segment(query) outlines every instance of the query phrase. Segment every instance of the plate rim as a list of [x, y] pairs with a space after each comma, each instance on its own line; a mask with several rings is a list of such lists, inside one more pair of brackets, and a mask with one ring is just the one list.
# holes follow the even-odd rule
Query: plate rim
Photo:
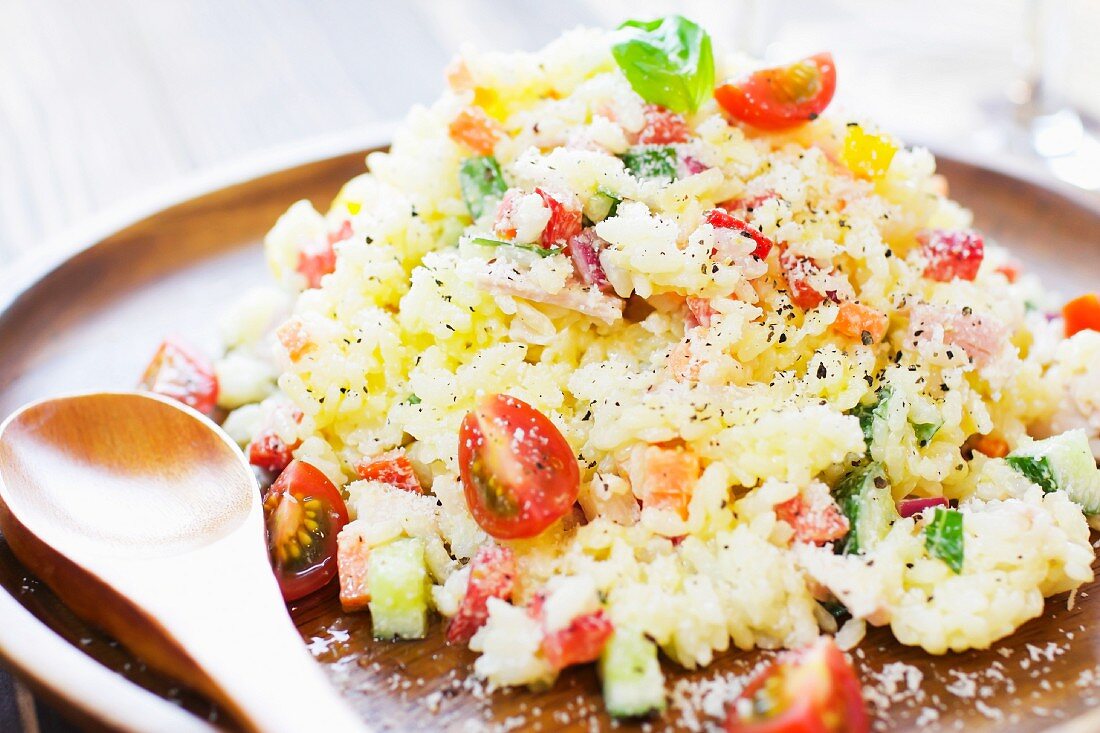
[[[0, 589], [0, 615], [12, 621], [0, 626], [0, 660], [14, 676], [71, 717], [102, 730], [141, 731], [151, 729], [205, 733], [222, 730], [118, 674], [81, 651], [24, 607], [13, 594]], [[111, 236], [178, 205], [237, 186], [251, 184], [275, 174], [384, 147], [392, 140], [395, 123], [385, 122], [313, 138], [252, 153], [213, 168], [202, 170], [121, 202], [46, 241], [39, 254], [16, 260], [13, 285], [0, 291], [0, 319], [69, 262], [100, 245]], [[1050, 193], [1100, 218], [1100, 198], [1008, 159], [991, 160], [948, 145], [935, 144], [935, 159], [979, 169]], [[1048, 733], [1084, 733], [1100, 727], [1100, 708], [1047, 727]]]

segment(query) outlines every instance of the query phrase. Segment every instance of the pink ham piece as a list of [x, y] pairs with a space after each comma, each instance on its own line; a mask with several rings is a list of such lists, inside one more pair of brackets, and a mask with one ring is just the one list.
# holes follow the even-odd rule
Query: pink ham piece
[[945, 348], [957, 347], [963, 349], [973, 362], [980, 367], [987, 364], [1003, 349], [1009, 335], [1008, 330], [1001, 322], [990, 316], [983, 316], [965, 309], [953, 309], [925, 304], [919, 304], [911, 308], [910, 315], [909, 341], [915, 349], [922, 343], [929, 343], [941, 336]]
[[923, 511], [926, 509], [936, 507], [950, 507], [949, 501], [943, 497], [937, 497], [935, 498], [905, 498], [898, 502], [897, 508], [901, 517], [905, 518], [910, 517]]
[[569, 241], [568, 248], [577, 275], [585, 285], [594, 286], [601, 291], [606, 293], [612, 291], [612, 287], [600, 262], [599, 257], [600, 252], [606, 244], [595, 232], [594, 228], [589, 228], [572, 237]]
[[475, 286], [479, 289], [494, 295], [507, 295], [576, 311], [611, 325], [622, 318], [623, 299], [603, 293], [596, 287], [583, 285], [575, 280], [554, 294], [538, 286], [531, 274], [501, 260], [488, 263], [488, 269], [475, 275]]

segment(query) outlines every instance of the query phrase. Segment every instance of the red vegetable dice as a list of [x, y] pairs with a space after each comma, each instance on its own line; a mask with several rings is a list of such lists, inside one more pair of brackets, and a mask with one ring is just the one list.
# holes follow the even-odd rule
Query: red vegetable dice
[[690, 296], [686, 298], [686, 304], [689, 314], [687, 321], [688, 327], [700, 326], [707, 329], [711, 324], [713, 316], [716, 312], [711, 305], [710, 301], [706, 299]]
[[335, 243], [349, 239], [353, 233], [351, 222], [345, 220], [338, 231], [329, 233], [325, 242], [321, 243], [308, 243], [300, 249], [298, 262], [297, 271], [305, 277], [309, 288], [318, 288], [322, 277], [334, 271], [336, 262]]
[[594, 612], [577, 617], [567, 627], [545, 635], [541, 644], [541, 652], [552, 668], [559, 671], [568, 666], [596, 661], [614, 630], [613, 622], [601, 608]]
[[791, 526], [794, 531], [795, 540], [820, 545], [843, 538], [849, 532], [849, 522], [828, 494], [821, 496], [814, 495], [809, 498], [799, 495], [774, 507], [778, 519], [785, 522]]
[[218, 392], [218, 384], [212, 363], [206, 358], [179, 341], [167, 339], [160, 346], [145, 371], [140, 382], [141, 388], [176, 400], [204, 414], [210, 414], [215, 409]]
[[715, 228], [722, 229], [731, 229], [752, 240], [755, 244], [755, 248], [752, 254], [760, 259], [765, 259], [775, 244], [772, 240], [764, 235], [757, 229], [723, 209], [713, 209], [704, 214], [705, 221]]
[[686, 142], [690, 134], [687, 124], [682, 116], [657, 105], [647, 105], [645, 112], [645, 124], [638, 137], [638, 144], [646, 144], [665, 145]]
[[251, 442], [248, 448], [249, 463], [274, 474], [281, 473], [287, 466], [293, 458], [293, 451], [300, 443], [289, 445], [272, 430], [264, 430]]
[[480, 548], [470, 562], [470, 575], [465, 595], [456, 614], [452, 619], [447, 630], [447, 642], [452, 643], [467, 643], [488, 618], [487, 602], [489, 598], [511, 599], [517, 570], [514, 553], [508, 548], [495, 545], [487, 545]]
[[582, 212], [568, 206], [540, 188], [536, 188], [535, 192], [541, 196], [545, 205], [551, 212], [550, 218], [542, 233], [541, 242], [543, 247], [550, 248], [556, 245], [566, 243], [573, 237], [581, 233], [582, 225]]
[[921, 245], [921, 252], [927, 263], [923, 274], [925, 278], [941, 282], [946, 282], [956, 279], [972, 281], [976, 277], [984, 256], [984, 242], [980, 235], [971, 231], [932, 230], [921, 232], [918, 236], [918, 240]]
[[402, 450], [397, 449], [363, 461], [356, 466], [356, 471], [360, 479], [381, 482], [403, 490], [419, 493], [423, 492], [420, 482], [410, 461]]
[[810, 278], [822, 270], [810, 259], [784, 252], [780, 258], [780, 264], [783, 269], [792, 301], [803, 310], [808, 310], [818, 306], [826, 299], [826, 294], [820, 291], [810, 282]]

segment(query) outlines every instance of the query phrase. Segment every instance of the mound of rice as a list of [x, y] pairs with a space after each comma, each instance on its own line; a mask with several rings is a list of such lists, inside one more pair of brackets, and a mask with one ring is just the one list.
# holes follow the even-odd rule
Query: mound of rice
[[[218, 366], [228, 430], [244, 445], [275, 419], [279, 436], [344, 489], [354, 522], [347, 528], [370, 546], [404, 535], [424, 539], [437, 612], [452, 615], [466, 590], [467, 560], [490, 538], [471, 517], [462, 492], [456, 453], [459, 424], [481, 395], [501, 392], [524, 400], [549, 417], [567, 439], [581, 466], [583, 519], [569, 515], [536, 538], [507, 542], [520, 562], [515, 603], [492, 600], [489, 621], [474, 638], [478, 673], [500, 686], [544, 682], [555, 674], [539, 652], [537, 625], [521, 606], [539, 592], [565, 617], [602, 606], [616, 625], [638, 628], [684, 667], [703, 666], [725, 649], [798, 647], [836, 626], [822, 604], [839, 599], [856, 619], [891, 627], [899, 641], [936, 653], [989, 646], [1041, 612], [1044, 598], [1091, 580], [1093, 553], [1083, 512], [1061, 492], [1046, 494], [999, 460], [972, 451], [972, 436], [995, 434], [1013, 448], [1038, 424], [1068, 430], [1066, 410], [1100, 415], [1095, 333], [1063, 341], [1058, 321], [1047, 322], [1041, 288], [991, 242], [975, 279], [929, 280], [918, 236], [928, 230], [967, 230], [971, 215], [948, 198], [929, 151], [902, 146], [867, 122], [833, 112], [785, 134], [763, 134], [730, 122], [711, 99], [685, 118], [691, 136], [674, 148], [698, 166], [670, 182], [633, 176], [620, 159], [646, 123], [647, 108], [610, 57], [608, 32], [578, 29], [534, 54], [465, 54], [451, 75], [451, 87], [434, 106], [412, 111], [387, 152], [369, 155], [368, 172], [348, 182], [325, 215], [305, 201], [294, 204], [268, 234], [264, 247], [279, 290], [252, 293], [227, 321], [227, 355]], [[604, 245], [599, 259], [614, 292], [577, 294], [571, 258], [477, 245], [473, 236], [493, 237], [494, 207], [474, 222], [460, 191], [458, 169], [472, 151], [449, 135], [450, 122], [471, 106], [483, 110], [504, 133], [492, 149], [509, 187], [528, 194], [538, 187], [591, 212], [603, 190], [623, 199], [614, 214], [593, 225]], [[921, 516], [896, 521], [883, 541], [865, 555], [837, 555], [832, 545], [805, 541], [777, 508], [825, 487], [865, 459], [883, 465], [896, 500], [910, 495], [956, 499], [965, 521], [965, 564], [958, 574], [927, 550]], [[672, 442], [697, 456], [701, 469], [685, 516], [638, 501], [638, 449]], [[739, 215], [783, 248], [764, 259], [713, 256], [720, 234], [703, 214], [730, 201], [755, 201]], [[402, 447], [428, 491], [424, 497], [354, 477], [362, 459]], [[844, 140], [856, 124], [896, 150], [885, 171], [860, 176], [844, 165]], [[889, 318], [884, 339], [850, 338], [835, 328], [842, 303], [856, 300]], [[814, 309], [794, 306], [781, 255], [814, 261], [813, 285], [830, 296]], [[335, 269], [312, 288], [298, 270], [302, 252], [347, 227], [335, 243]], [[514, 211], [517, 230], [540, 231], [547, 210], [520, 202]], [[889, 392], [867, 437], [857, 413], [886, 388]], [[719, 79], [752, 68], [747, 59], [719, 59]], [[706, 300], [709, 324], [692, 318], [687, 299]], [[512, 273], [541, 296], [497, 286]], [[941, 425], [930, 438], [919, 438], [913, 425]], [[302, 419], [285, 419], [289, 403]]]

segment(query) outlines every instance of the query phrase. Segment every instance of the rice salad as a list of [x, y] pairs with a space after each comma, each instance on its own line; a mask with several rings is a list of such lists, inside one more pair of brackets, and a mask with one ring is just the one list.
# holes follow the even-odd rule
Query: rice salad
[[[704, 30], [676, 16], [612, 31], [576, 29], [536, 53], [463, 53], [448, 70], [444, 97], [410, 113], [387, 151], [368, 155], [367, 172], [349, 181], [323, 215], [305, 200], [292, 205], [265, 237], [265, 254], [278, 287], [249, 293], [231, 312], [223, 329], [228, 351], [214, 365], [225, 428], [276, 481], [291, 498], [294, 469], [339, 490], [334, 552], [345, 610], [370, 612], [378, 638], [425, 636], [430, 613], [444, 616], [448, 639], [479, 652], [474, 671], [494, 686], [546, 686], [570, 664], [597, 662], [609, 712], [626, 717], [662, 709], [665, 696], [657, 653], [686, 668], [704, 667], [728, 649], [788, 649], [835, 661], [823, 638], [845, 625], [850, 648], [866, 625], [888, 626], [899, 642], [936, 654], [988, 647], [1043, 611], [1044, 599], [1093, 580], [1089, 516], [1100, 510], [1100, 482], [1092, 453], [1100, 433], [1100, 337], [1086, 307], [1071, 320], [1010, 254], [972, 228], [971, 214], [952, 200], [928, 150], [906, 146], [867, 120], [829, 108], [836, 71], [827, 53], [775, 69], [714, 51]], [[741, 704], [730, 711], [744, 728], [768, 713]], [[311, 547], [309, 536], [276, 559], [291, 564]]]

